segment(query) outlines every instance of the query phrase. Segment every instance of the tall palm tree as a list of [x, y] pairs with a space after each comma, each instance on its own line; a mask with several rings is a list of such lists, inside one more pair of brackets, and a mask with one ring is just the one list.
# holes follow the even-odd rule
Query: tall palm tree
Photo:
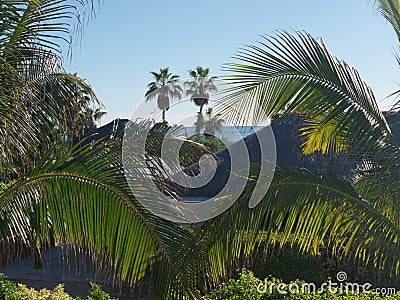
[[182, 90], [181, 86], [177, 83], [179, 79], [179, 76], [175, 74], [169, 73], [169, 67], [165, 68], [161, 68], [159, 73], [155, 72], [149, 72], [154, 76], [154, 81], [148, 84], [148, 89], [145, 95], [147, 102], [157, 97], [157, 104], [158, 108], [162, 111], [162, 118], [163, 122], [166, 122], [165, 115], [166, 111], [168, 111], [170, 106], [170, 99], [174, 98], [179, 99], [182, 97]]
[[186, 91], [186, 95], [191, 95], [191, 99], [195, 104], [195, 105], [200, 107], [199, 112], [201, 115], [202, 113], [203, 106], [208, 104], [209, 98], [209, 92], [217, 92], [217, 88], [214, 83], [214, 80], [218, 77], [214, 76], [209, 78], [209, 68], [204, 68], [198, 65], [195, 70], [188, 70], [189, 76], [193, 78], [193, 80], [185, 83], [185, 85], [189, 87]]
[[[398, 167], [400, 163], [400, 150], [383, 114], [379, 109], [373, 93], [356, 70], [331, 55], [323, 41], [318, 41], [308, 34], [280, 32], [276, 35], [263, 37], [263, 41], [247, 48], [236, 57], [239, 62], [228, 65], [226, 69], [233, 74], [226, 77], [235, 86], [226, 98], [224, 114], [242, 119], [236, 112], [241, 111], [258, 120], [262, 120], [278, 115], [301, 114], [306, 118], [301, 131], [304, 141], [302, 148], [305, 155], [318, 151], [324, 153], [340, 153], [356, 161], [358, 166], [353, 176], [342, 178], [328, 171], [316, 174], [303, 169], [290, 168], [278, 166], [273, 180], [263, 200], [257, 207], [249, 210], [247, 200], [251, 195], [251, 188], [230, 210], [203, 227], [204, 238], [209, 240], [212, 274], [217, 277], [227, 274], [229, 265], [250, 253], [260, 245], [265, 248], [272, 243], [284, 244], [289, 240], [299, 243], [301, 250], [316, 253], [320, 245], [327, 244], [336, 256], [369, 262], [391, 274], [400, 274], [400, 184], [398, 178]], [[381, 0], [376, 2], [383, 15], [393, 26], [400, 37], [400, 2], [396, 0]], [[253, 182], [253, 188], [262, 188], [262, 183], [269, 181], [260, 174], [258, 180]], [[260, 229], [265, 234], [260, 242]], [[239, 238], [243, 243], [236, 243]]]

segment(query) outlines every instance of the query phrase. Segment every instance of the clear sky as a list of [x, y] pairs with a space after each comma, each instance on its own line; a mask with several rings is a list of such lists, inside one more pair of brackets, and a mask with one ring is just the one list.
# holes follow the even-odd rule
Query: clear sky
[[[397, 39], [390, 25], [378, 14], [367, 0], [249, 0], [245, 1], [211, 0], [196, 1], [188, 0], [153, 1], [121, 0], [105, 0], [96, 17], [89, 23], [80, 44], [74, 47], [72, 62], [66, 65], [67, 70], [87, 79], [104, 104], [108, 113], [101, 123], [103, 124], [117, 117], [129, 118], [138, 103], [143, 100], [147, 85], [152, 79], [150, 72], [169, 66], [171, 71], [179, 75], [184, 79], [188, 77], [187, 70], [199, 65], [210, 68], [212, 75], [220, 76], [225, 74], [220, 70], [223, 63], [232, 62], [231, 57], [246, 44], [254, 44], [262, 34], [273, 34], [275, 30], [281, 29], [290, 31], [303, 30], [315, 37], [322, 37], [333, 55], [344, 60], [359, 71], [362, 77], [373, 89], [381, 108], [386, 109], [392, 101], [382, 99], [397, 88], [400, 81], [400, 71], [393, 54], [394, 49], [397, 49]], [[193, 105], [193, 113], [197, 110]]]

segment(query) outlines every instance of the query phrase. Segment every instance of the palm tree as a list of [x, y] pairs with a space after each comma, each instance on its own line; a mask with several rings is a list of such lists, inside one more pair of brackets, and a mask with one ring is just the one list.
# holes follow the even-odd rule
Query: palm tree
[[[65, 113], [64, 120], [71, 132], [73, 137], [78, 137], [84, 135], [90, 129], [96, 128], [96, 122], [100, 121], [107, 113], [103, 110], [104, 106], [99, 103], [96, 103], [93, 98], [93, 93], [85, 89], [83, 89], [79, 86], [77, 86], [76, 96], [76, 104], [73, 109], [71, 109]], [[75, 73], [74, 76], [78, 76]]]
[[188, 70], [189, 74], [193, 79], [193, 81], [186, 82], [185, 85], [189, 87], [186, 91], [186, 95], [191, 95], [191, 99], [195, 104], [195, 105], [200, 107], [199, 112], [201, 115], [202, 113], [203, 106], [208, 104], [209, 96], [209, 92], [217, 92], [217, 88], [214, 83], [214, 80], [218, 77], [214, 76], [209, 78], [209, 68], [204, 68], [199, 66], [194, 70]]
[[[30, 0], [26, 1], [3, 1], [0, 5], [0, 14], [2, 22], [0, 45], [0, 132], [1, 157], [0, 210], [0, 253], [11, 260], [18, 249], [32, 249], [39, 267], [41, 249], [57, 244], [66, 243], [88, 251], [103, 262], [97, 266], [99, 270], [112, 270], [116, 278], [129, 281], [132, 286], [141, 281], [150, 266], [153, 297], [160, 299], [179, 298], [178, 294], [198, 299], [198, 291], [195, 287], [195, 277], [190, 266], [197, 266], [197, 259], [190, 258], [191, 253], [204, 256], [204, 249], [190, 231], [151, 214], [141, 206], [127, 185], [121, 158], [121, 141], [117, 139], [92, 142], [85, 146], [79, 144], [71, 148], [69, 142], [64, 140], [65, 135], [48, 138], [46, 134], [58, 126], [63, 133], [69, 128], [68, 118], [62, 118], [65, 112], [75, 112], [83, 89], [95, 97], [90, 87], [83, 79], [63, 72], [59, 51], [62, 41], [72, 41], [73, 20], [79, 25], [87, 22], [81, 18], [95, 6], [96, 1], [84, 0], [51, 0], [43, 1]], [[159, 154], [163, 137], [158, 135], [151, 139], [145, 159]], [[143, 170], [132, 165], [132, 173], [139, 183], [149, 174], [143, 174]], [[35, 155], [36, 161], [29, 162], [32, 151]], [[14, 169], [22, 170], [13, 176], [9, 175]], [[186, 151], [185, 157], [189, 159], [192, 152]], [[146, 189], [140, 188], [142, 193], [150, 193]], [[43, 142], [47, 143], [45, 148], [40, 149]], [[182, 261], [187, 259], [188, 265]]]
[[204, 123], [204, 135], [207, 136], [215, 136], [215, 132], [217, 132], [221, 134], [223, 130], [225, 120], [221, 118], [221, 114], [213, 115], [213, 110], [212, 108], [208, 108], [206, 112], [207, 119]]
[[90, 107], [88, 107], [79, 113], [79, 121], [78, 119], [77, 123], [79, 126], [78, 131], [75, 133], [78, 135], [83, 135], [87, 133], [89, 129], [93, 129], [97, 127], [96, 122], [100, 121], [102, 117], [106, 115], [107, 113], [99, 108], [94, 109]]
[[[85, 22], [86, 15], [74, 13], [92, 1], [74, 1], [63, 6], [55, 1], [47, 1], [48, 5], [35, 1], [18, 2], [14, 1], [3, 1], [0, 7], [0, 13], [2, 21], [0, 48], [0, 78], [2, 89], [0, 96], [0, 141], [1, 147], [0, 169], [6, 170], [1, 176], [5, 181], [26, 175], [29, 168], [39, 161], [42, 153], [46, 152], [55, 139], [63, 139], [71, 130], [73, 115], [77, 115], [82, 108], [80, 103], [83, 90], [90, 98], [90, 103], [94, 106], [101, 105], [89, 84], [75, 75], [66, 73], [62, 68], [61, 45], [56, 41], [68, 40], [68, 33], [75, 24], [65, 21], [69, 19], [63, 12], [58, 15], [52, 15], [52, 10], [55, 14], [66, 10], [71, 16], [75, 15], [78, 25]], [[54, 20], [62, 22], [58, 25]]]
[[174, 98], [179, 99], [182, 97], [182, 88], [177, 83], [179, 79], [179, 76], [175, 74], [169, 73], [169, 67], [165, 68], [161, 68], [159, 73], [155, 72], [150, 72], [153, 76], [155, 81], [148, 84], [148, 89], [145, 95], [147, 102], [157, 97], [157, 104], [158, 108], [162, 111], [162, 118], [163, 122], [166, 122], [165, 116], [165, 112], [169, 110], [170, 104], [170, 99]]
[[[238, 62], [227, 65], [226, 70], [233, 73], [225, 78], [234, 84], [224, 104], [224, 114], [235, 117], [240, 122], [242, 118], [236, 111], [249, 112], [247, 116], [261, 121], [277, 115], [301, 114], [306, 118], [301, 132], [304, 138], [303, 151], [305, 155], [318, 151], [325, 153], [340, 153], [357, 162], [358, 167], [353, 176], [341, 178], [329, 171], [316, 174], [303, 169], [277, 167], [274, 178], [263, 200], [256, 208], [249, 209], [245, 200], [251, 198], [251, 188], [232, 208], [202, 229], [209, 246], [212, 274], [217, 277], [226, 275], [230, 265], [247, 256], [260, 245], [265, 248], [272, 243], [286, 244], [288, 240], [299, 243], [301, 251], [317, 252], [320, 245], [327, 244], [336, 256], [361, 260], [383, 269], [390, 274], [400, 274], [400, 216], [398, 168], [400, 164], [400, 150], [383, 114], [379, 109], [373, 93], [356, 70], [331, 55], [323, 41], [318, 41], [308, 34], [280, 32], [275, 36], [267, 36], [257, 45], [249, 46], [237, 56]], [[400, 2], [396, 0], [379, 0], [377, 4], [384, 17], [391, 23], [400, 38]], [[262, 188], [262, 183], [268, 181], [261, 173], [252, 188]], [[260, 242], [260, 231], [264, 236]], [[236, 243], [239, 238], [243, 243]]]

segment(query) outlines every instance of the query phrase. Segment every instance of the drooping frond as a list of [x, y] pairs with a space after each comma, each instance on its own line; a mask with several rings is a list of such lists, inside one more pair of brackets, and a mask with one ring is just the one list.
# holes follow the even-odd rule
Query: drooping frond
[[[385, 119], [379, 109], [376, 102], [372, 91], [362, 80], [358, 72], [345, 63], [334, 58], [329, 52], [323, 42], [319, 43], [308, 34], [304, 33], [290, 34], [286, 32], [282, 32], [275, 36], [263, 37], [263, 41], [256, 45], [249, 46], [242, 50], [235, 57], [239, 62], [226, 65], [225, 69], [233, 74], [226, 77], [233, 86], [229, 88], [227, 96], [220, 109], [227, 117], [237, 117], [238, 113], [242, 116], [247, 116], [247, 120], [241, 119], [235, 121], [248, 122], [256, 124], [275, 115], [296, 113], [306, 115], [311, 125], [304, 133], [305, 139], [312, 139], [320, 143], [315, 148], [326, 152], [344, 149], [347, 147], [332, 145], [332, 139], [324, 139], [325, 129], [328, 123], [333, 135], [341, 136], [336, 141], [350, 143], [352, 148], [358, 147], [367, 152], [371, 151], [383, 143], [388, 141], [393, 142], [393, 138]], [[355, 126], [359, 129], [356, 140], [352, 134], [356, 134], [345, 129]], [[372, 132], [372, 134], [360, 135], [366, 131]]]
[[[226, 276], [233, 266], [237, 266], [238, 261], [248, 256], [260, 247], [267, 251], [270, 246], [276, 243], [281, 246], [287, 243], [300, 245], [301, 251], [317, 254], [320, 246], [328, 243], [335, 256], [342, 258], [357, 258], [366, 262], [371, 261], [376, 266], [396, 273], [400, 272], [399, 240], [400, 236], [400, 229], [398, 225], [398, 218], [395, 223], [375, 207], [361, 198], [351, 184], [339, 178], [332, 173], [314, 174], [304, 169], [285, 168], [281, 167], [276, 170], [275, 176], [263, 201], [251, 210], [248, 206], [248, 200], [251, 195], [251, 189], [229, 210], [215, 219], [207, 222], [202, 228], [200, 235], [210, 249], [209, 254], [214, 280], [219, 281], [221, 276]], [[258, 178], [262, 183], [263, 178]]]
[[378, 10], [382, 15], [389, 23], [393, 28], [398, 38], [398, 39], [400, 43], [400, 2], [397, 0], [375, 0], [375, 4], [376, 4]]
[[95, 12], [99, 2], [95, 0], [75, 0], [71, 1], [59, 0], [50, 0], [42, 1], [30, 0], [28, 1], [1, 1], [0, 10], [1, 21], [0, 42], [0, 55], [9, 58], [25, 51], [29, 51], [34, 48], [39, 49], [54, 50], [59, 53], [62, 48], [62, 40], [68, 44], [72, 42], [73, 36], [79, 37], [83, 27], [87, 21]]
[[0, 121], [2, 158], [0, 162], [2, 181], [20, 177], [26, 173], [36, 161], [41, 152], [46, 150], [47, 143], [58, 135], [66, 135], [62, 138], [68, 137], [73, 129], [73, 114], [77, 114], [81, 107], [80, 100], [87, 95], [94, 105], [101, 106], [89, 85], [79, 77], [64, 73], [62, 66], [61, 50], [65, 44], [70, 44], [73, 35], [80, 32], [83, 25], [94, 12], [97, 5], [95, 1], [85, 0], [68, 1], [50, 0], [48, 1], [1, 1], [0, 10], [1, 19], [0, 34]]
[[28, 178], [19, 180], [0, 193], [0, 241], [8, 241], [3, 246], [10, 249], [19, 244], [37, 247], [50, 245], [52, 238], [58, 243], [70, 243], [87, 250], [104, 263], [99, 267], [100, 271], [113, 271], [114, 279], [127, 280], [133, 285], [138, 285], [150, 266], [152, 277], [150, 283], [155, 295], [159, 295], [162, 299], [198, 298], [198, 293], [195, 287], [199, 278], [193, 274], [192, 267], [197, 265], [199, 269], [205, 267], [205, 249], [193, 235], [190, 230], [156, 216], [145, 209], [136, 199], [137, 193], [145, 194], [149, 197], [157, 197], [141, 185], [141, 178], [148, 175], [131, 165], [130, 175], [135, 174], [137, 182], [134, 196], [126, 181], [122, 164], [120, 140], [108, 140], [77, 147], [70, 151], [66, 148], [61, 149], [50, 156], [44, 158], [30, 174]]

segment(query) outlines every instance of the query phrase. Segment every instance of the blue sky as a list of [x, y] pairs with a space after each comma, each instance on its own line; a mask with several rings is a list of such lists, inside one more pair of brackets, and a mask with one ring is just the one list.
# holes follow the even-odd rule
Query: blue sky
[[[396, 89], [400, 80], [400, 72], [393, 55], [393, 50], [397, 48], [397, 39], [390, 26], [374, 9], [367, 0], [291, 0], [281, 0], [277, 1], [265, 0], [231, 1], [223, 0], [185, 1], [177, 0], [165, 1], [105, 0], [95, 19], [89, 23], [79, 44], [74, 47], [72, 61], [66, 65], [67, 70], [87, 79], [104, 104], [108, 113], [101, 123], [103, 124], [117, 117], [129, 118], [137, 105], [142, 101], [147, 85], [152, 79], [149, 71], [157, 71], [162, 67], [168, 67], [183, 79], [187, 78], [187, 70], [199, 65], [210, 68], [212, 74], [218, 76], [224, 75], [220, 67], [225, 63], [232, 62], [231, 57], [246, 44], [254, 44], [262, 34], [273, 34], [275, 30], [281, 29], [290, 31], [303, 30], [315, 37], [322, 37], [333, 55], [344, 60], [350, 65], [358, 69], [362, 77], [373, 89], [381, 108], [387, 108], [391, 102], [382, 99]], [[197, 110], [193, 105], [193, 113]]]

